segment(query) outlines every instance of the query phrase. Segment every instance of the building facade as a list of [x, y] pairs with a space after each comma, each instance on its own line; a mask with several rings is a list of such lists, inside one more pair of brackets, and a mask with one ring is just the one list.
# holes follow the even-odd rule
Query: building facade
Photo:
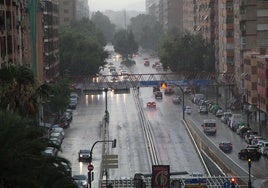
[[71, 22], [71, 21], [75, 20], [76, 10], [76, 1], [74, 0], [59, 0], [59, 25], [62, 26], [68, 26]]
[[27, 2], [26, 0], [18, 2], [15, 2], [11, 0], [6, 0], [4, 1], [0, 1], [0, 67], [11, 64], [18, 65], [25, 65], [29, 67], [31, 66], [30, 63], [31, 60], [30, 55], [30, 44], [29, 24], [27, 12]]

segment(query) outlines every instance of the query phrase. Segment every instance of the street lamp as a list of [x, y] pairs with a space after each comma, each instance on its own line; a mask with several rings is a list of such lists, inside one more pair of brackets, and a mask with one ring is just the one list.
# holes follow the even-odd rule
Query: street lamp
[[249, 175], [248, 179], [249, 177], [248, 182], [248, 188], [251, 188], [251, 170], [250, 172], [251, 168], [251, 158], [248, 158], [248, 167]]
[[88, 174], [89, 184], [89, 188], [91, 188], [91, 181], [92, 183], [91, 178], [91, 173], [94, 168], [92, 164], [90, 163], [92, 163], [92, 159], [94, 146], [98, 143], [108, 142], [112, 142], [112, 148], [116, 148], [116, 139], [112, 140], [104, 140], [96, 141], [92, 146], [90, 152], [89, 165], [88, 170], [89, 170]]

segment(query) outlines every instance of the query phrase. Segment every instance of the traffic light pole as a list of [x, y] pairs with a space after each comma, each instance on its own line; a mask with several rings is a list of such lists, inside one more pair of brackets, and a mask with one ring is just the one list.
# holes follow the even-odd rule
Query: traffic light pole
[[251, 158], [249, 158], [248, 161], [248, 169], [249, 173], [248, 171], [249, 175], [248, 184], [248, 188], [251, 188]]
[[184, 92], [181, 86], [180, 85], [176, 85], [180, 88], [182, 95], [182, 104], [183, 116], [183, 120], [185, 120], [185, 105]]
[[[106, 142], [112, 142], [112, 148], [115, 148], [116, 146], [116, 139], [112, 140], [103, 140], [97, 141], [93, 144], [91, 148], [90, 153], [89, 165], [91, 165], [92, 161], [93, 152], [94, 146], [98, 143], [99, 143], [103, 142], [101, 143]], [[89, 181], [89, 188], [91, 188], [91, 182], [92, 182], [90, 177], [89, 179], [88, 177]], [[91, 171], [89, 173], [91, 176]]]

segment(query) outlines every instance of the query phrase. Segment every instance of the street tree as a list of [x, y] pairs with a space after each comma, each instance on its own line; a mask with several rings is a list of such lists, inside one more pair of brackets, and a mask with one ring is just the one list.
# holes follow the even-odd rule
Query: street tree
[[77, 187], [64, 167], [64, 164], [69, 163], [69, 161], [63, 158], [57, 157], [50, 157], [42, 154], [46, 147], [54, 147], [60, 149], [58, 146], [56, 146], [45, 137], [44, 136], [45, 133], [43, 127], [37, 127], [28, 120], [30, 119], [23, 118], [18, 114], [7, 111], [0, 111], [0, 141], [1, 145], [0, 152], [0, 164], [1, 168], [0, 175], [0, 188], [25, 188], [29, 187], [34, 188], [38, 188], [42, 187], [47, 188], [62, 187], [73, 188]]
[[67, 72], [71, 76], [87, 76], [94, 75], [99, 72], [99, 67], [105, 65], [105, 60], [108, 56], [108, 52], [104, 51], [104, 45], [106, 45], [105, 39], [102, 33], [96, 27], [94, 23], [88, 19], [84, 19], [80, 21], [73, 22], [69, 28], [62, 28], [59, 36], [60, 40], [60, 71], [61, 75], [65, 75]]
[[120, 54], [121, 54], [123, 59], [129, 59], [130, 56], [131, 58], [133, 54], [137, 53], [138, 49], [138, 45], [132, 32], [133, 31], [127, 30], [122, 30], [124, 29], [117, 31], [114, 36], [113, 40], [113, 44], [115, 51], [116, 52]]
[[159, 44], [159, 56], [164, 68], [170, 67], [171, 71], [178, 72], [184, 71], [193, 72], [205, 71], [209, 72], [214, 70], [214, 54], [212, 49], [212, 45], [210, 44], [198, 34], [197, 35], [188, 33], [182, 34], [176, 33], [175, 35], [173, 31], [173, 35], [169, 33], [164, 36]]
[[95, 23], [96, 27], [100, 29], [100, 30], [103, 34], [106, 40], [106, 41], [111, 42], [112, 40], [115, 29], [115, 24], [112, 24], [109, 18], [109, 17], [106, 16], [99, 11], [98, 11], [92, 15], [91, 20]]
[[20, 113], [22, 115], [34, 117], [38, 111], [37, 100], [37, 88], [40, 86], [37, 86], [33, 72], [28, 68], [24, 66], [20, 66], [10, 65], [11, 66], [2, 67], [0, 70], [0, 109], [7, 110], [7, 111]]
[[163, 34], [163, 30], [161, 25], [154, 17], [150, 15], [141, 14], [137, 16], [132, 18], [131, 17], [131, 22], [129, 26], [129, 29], [132, 30], [136, 40], [141, 47], [145, 49], [157, 50], [157, 48], [159, 40]]

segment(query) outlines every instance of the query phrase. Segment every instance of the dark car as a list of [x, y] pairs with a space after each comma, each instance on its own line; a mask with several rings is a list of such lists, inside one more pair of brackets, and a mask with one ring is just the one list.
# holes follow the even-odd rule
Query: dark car
[[155, 94], [155, 98], [158, 99], [162, 99], [163, 95], [162, 97], [162, 92], [161, 91], [157, 91]]
[[222, 151], [226, 153], [230, 153], [232, 151], [233, 147], [232, 143], [227, 141], [222, 141], [224, 142], [219, 143], [219, 147]]
[[90, 150], [80, 150], [78, 154], [78, 158], [79, 162], [90, 162], [91, 157], [90, 156]]
[[153, 93], [160, 91], [160, 88], [156, 86], [154, 87], [153, 88]]
[[258, 161], [261, 157], [261, 153], [255, 148], [248, 148], [240, 150], [240, 152], [238, 154], [238, 158], [241, 159], [247, 160], [248, 159], [254, 160]]
[[167, 87], [164, 92], [165, 95], [170, 95], [174, 94], [174, 89], [171, 87]]
[[83, 188], [88, 188], [88, 180], [86, 175], [75, 175], [74, 174], [73, 179], [79, 187], [80, 188], [80, 187]]

